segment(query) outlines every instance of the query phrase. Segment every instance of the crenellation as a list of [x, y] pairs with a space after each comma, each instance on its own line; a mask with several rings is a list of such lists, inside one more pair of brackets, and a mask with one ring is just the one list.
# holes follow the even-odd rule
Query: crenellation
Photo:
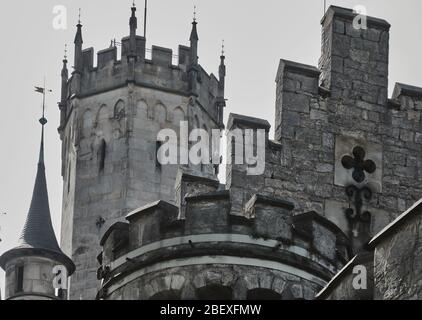
[[171, 204], [164, 201], [159, 201], [145, 206], [128, 214], [125, 219], [129, 221], [129, 245], [132, 250], [134, 249], [162, 239], [163, 229], [172, 222], [177, 219], [178, 213], [178, 208]]
[[94, 48], [91, 47], [91, 48], [84, 49], [82, 52], [83, 65], [83, 69], [89, 72], [94, 68]]
[[97, 53], [97, 69], [101, 69], [108, 66], [110, 64], [114, 65], [114, 64], [117, 60], [117, 47], [114, 46], [109, 48], [102, 50]]
[[179, 219], [185, 219], [186, 209], [186, 202], [185, 198], [188, 196], [194, 196], [200, 194], [213, 192], [217, 191], [220, 186], [219, 181], [214, 177], [205, 175], [201, 175], [201, 176], [197, 173], [186, 170], [186, 168], [180, 168], [175, 181], [176, 198], [175, 202], [179, 209]]
[[[115, 245], [112, 234], [121, 231], [124, 238], [126, 226], [112, 228], [102, 239], [103, 250], [101, 267], [98, 274], [105, 280], [102, 290], [102, 299], [108, 299], [124, 288], [130, 288], [120, 282], [122, 273], [136, 273], [132, 266], [150, 266], [154, 269], [160, 261], [160, 256], [165, 256], [169, 262], [175, 257], [180, 261], [187, 259], [194, 261], [208, 254], [217, 256], [219, 252], [248, 259], [259, 254], [260, 258], [268, 261], [268, 270], [272, 269], [271, 265], [279, 261], [313, 274], [315, 278], [328, 279], [350, 258], [347, 238], [336, 226], [315, 213], [310, 213], [294, 217], [291, 211], [294, 205], [281, 199], [256, 194], [250, 199], [243, 219], [236, 215], [232, 215], [230, 191], [218, 191], [186, 197], [187, 204], [185, 221], [177, 220], [175, 208], [163, 202], [152, 203], [128, 215], [129, 225], [129, 244], [125, 254], [115, 258], [109, 249]], [[315, 287], [311, 286], [299, 276], [294, 276], [296, 285], [299, 280], [301, 289], [315, 291]], [[148, 276], [140, 274], [135, 281], [142, 281]], [[219, 264], [209, 267], [209, 272], [224, 265]], [[256, 270], [256, 266], [250, 265], [248, 274]], [[145, 242], [139, 240], [140, 235], [145, 239], [153, 239]], [[276, 281], [292, 281], [282, 277]], [[163, 216], [167, 219], [163, 226]], [[154, 223], [153, 215], [157, 215]], [[138, 229], [143, 225], [142, 232]], [[129, 295], [128, 299], [135, 298]]]
[[[138, 60], [142, 61], [145, 59], [146, 55], [146, 39], [143, 37], [138, 35], [134, 38], [136, 38], [136, 48], [135, 53]], [[121, 40], [121, 54], [122, 60], [127, 60], [124, 58], [127, 58], [129, 54], [130, 48], [130, 37], [123, 37]]]
[[178, 59], [179, 66], [181, 66], [183, 67], [185, 71], [187, 71], [187, 67], [190, 63], [191, 58], [190, 57], [190, 47], [182, 45], [179, 45], [178, 50]]
[[152, 63], [160, 66], [167, 67], [172, 66], [173, 55], [173, 51], [170, 49], [156, 46], [152, 46]]

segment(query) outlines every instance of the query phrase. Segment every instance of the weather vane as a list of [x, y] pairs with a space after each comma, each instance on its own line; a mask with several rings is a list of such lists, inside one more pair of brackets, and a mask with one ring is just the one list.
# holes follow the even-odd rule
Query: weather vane
[[45, 79], [44, 77], [44, 82], [43, 87], [41, 87], [35, 86], [35, 92], [40, 93], [43, 95], [42, 113], [42, 118], [40, 119], [40, 123], [42, 124], [43, 127], [47, 122], [47, 120], [45, 117], [45, 100], [46, 92], [52, 93], [51, 92], [53, 91], [49, 89], [46, 89]]

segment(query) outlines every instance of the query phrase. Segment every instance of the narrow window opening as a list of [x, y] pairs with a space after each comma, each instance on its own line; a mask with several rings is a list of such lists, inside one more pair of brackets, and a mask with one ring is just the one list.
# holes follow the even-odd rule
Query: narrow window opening
[[161, 141], [156, 141], [156, 168], [160, 170], [161, 170], [161, 164], [160, 160], [161, 156], [159, 152], [160, 149], [163, 144], [163, 142]]
[[24, 272], [24, 267], [22, 266], [18, 266], [16, 269], [16, 293], [19, 293], [23, 292], [23, 288]]
[[69, 165], [68, 173], [67, 182], [67, 193], [71, 192], [70, 191], [70, 187], [71, 171], [71, 166]]
[[106, 148], [106, 143], [104, 139], [103, 139], [100, 144], [98, 152], [99, 164], [99, 172], [103, 172], [105, 167]]

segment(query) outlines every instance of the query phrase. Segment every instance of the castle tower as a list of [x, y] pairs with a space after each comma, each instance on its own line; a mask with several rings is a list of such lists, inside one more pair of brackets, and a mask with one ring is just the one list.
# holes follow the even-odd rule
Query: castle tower
[[[68, 281], [67, 277], [74, 272], [75, 266], [71, 260], [62, 252], [58, 244], [53, 228], [51, 220], [45, 172], [44, 157], [44, 126], [47, 121], [44, 117], [39, 121], [42, 125], [42, 133], [38, 167], [31, 204], [18, 246], [4, 253], [0, 258], [0, 266], [6, 271], [6, 283], [5, 298], [11, 300], [44, 300], [67, 299], [66, 285], [62, 281]], [[56, 277], [60, 275], [61, 281]]]
[[421, 197], [422, 167], [420, 112], [420, 89], [397, 83], [392, 98], [388, 99], [389, 25], [388, 21], [368, 16], [358, 16], [353, 10], [330, 6], [322, 20], [322, 53], [318, 68], [290, 61], [281, 60], [277, 76], [276, 129], [276, 139], [283, 147], [281, 167], [273, 172], [275, 179], [272, 183], [275, 192], [285, 196], [296, 204], [299, 210], [315, 210], [339, 226], [351, 239], [355, 252], [360, 252], [365, 243]]
[[[177, 206], [166, 201], [154, 201], [128, 214], [125, 220], [111, 226], [101, 239], [102, 252], [99, 256], [101, 267], [97, 275], [103, 280], [98, 299], [209, 299], [213, 300], [246, 299], [314, 299], [317, 291], [329, 282], [331, 289], [356, 293], [338, 281], [342, 278], [351, 283], [351, 271], [354, 263], [367, 266], [368, 257], [352, 258], [368, 249], [365, 245], [372, 236], [387, 225], [403, 210], [421, 197], [422, 168], [421, 123], [422, 89], [397, 83], [392, 99], [387, 98], [389, 24], [383, 20], [371, 17], [358, 17], [352, 10], [331, 6], [322, 20], [323, 30], [322, 55], [319, 68], [281, 59], [276, 79], [277, 87], [275, 141], [269, 139], [271, 124], [266, 120], [231, 114], [227, 126], [227, 160], [225, 191], [217, 180], [181, 170], [176, 180]], [[412, 261], [416, 246], [404, 251], [401, 239], [409, 239], [409, 243], [418, 242], [416, 227], [408, 212], [397, 220], [402, 231], [393, 237], [391, 224], [376, 239], [384, 244], [375, 254], [379, 267], [377, 280], [388, 293], [397, 291], [398, 297], [402, 296], [393, 280], [384, 274], [386, 266], [393, 270], [405, 261]], [[355, 27], [355, 20], [366, 20], [365, 28]], [[221, 59], [220, 80], [224, 78], [224, 59]], [[407, 227], [401, 224], [407, 215]], [[343, 270], [339, 278], [334, 276], [339, 270]]]
[[[97, 52], [97, 66], [93, 65], [94, 49], [82, 49], [82, 25], [78, 22], [75, 40], [75, 69], [70, 79], [65, 79], [67, 72], [62, 72], [63, 89], [60, 107], [62, 118], [59, 131], [62, 142], [63, 207], [62, 218], [62, 245], [65, 252], [71, 256], [76, 265], [76, 272], [70, 282], [70, 297], [76, 299], [95, 299], [99, 283], [97, 276], [98, 263], [96, 257], [100, 251], [99, 242], [105, 230], [116, 222], [123, 220], [126, 214], [148, 203], [159, 200], [175, 203], [175, 179], [180, 166], [199, 171], [203, 176], [214, 177], [217, 169], [214, 165], [191, 165], [183, 160], [181, 164], [161, 165], [157, 160], [157, 151], [163, 143], [156, 138], [161, 129], [173, 129], [179, 137], [195, 128], [210, 130], [223, 128], [222, 83], [213, 74], [209, 74], [198, 64], [198, 45], [199, 41], [196, 19], [192, 27], [190, 47], [179, 45], [178, 57], [174, 56], [171, 49], [153, 46], [151, 51], [146, 49], [146, 39], [136, 34], [137, 27], [136, 8], [132, 7], [129, 21], [130, 35], [122, 39], [120, 43], [113, 42], [111, 47]], [[188, 128], [181, 131], [181, 121], [188, 121]], [[121, 60], [117, 56], [117, 46], [121, 46]]]

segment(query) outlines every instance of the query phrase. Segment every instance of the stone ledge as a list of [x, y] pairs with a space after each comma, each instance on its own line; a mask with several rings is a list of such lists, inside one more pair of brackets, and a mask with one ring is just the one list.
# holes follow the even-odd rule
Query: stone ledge
[[266, 196], [258, 194], [256, 194], [251, 198], [245, 206], [246, 207], [246, 211], [254, 206], [258, 203], [268, 204], [269, 205], [289, 210], [289, 211], [293, 210], [295, 206], [292, 203], [278, 198]]
[[76, 268], [74, 263], [68, 256], [61, 252], [58, 252], [47, 249], [41, 248], [43, 249], [34, 248], [27, 246], [19, 246], [21, 247], [14, 248], [7, 251], [0, 256], [0, 267], [6, 271], [6, 265], [11, 261], [18, 258], [25, 257], [44, 257], [50, 260], [56, 261], [62, 264], [67, 268], [69, 276], [75, 272]]
[[185, 198], [185, 201], [188, 202], [197, 202], [207, 200], [213, 200], [226, 199], [230, 199], [230, 191], [226, 190], [222, 190], [224, 191], [220, 191], [204, 194], [191, 196], [187, 195]]
[[[315, 276], [328, 281], [332, 278], [334, 274], [333, 270], [334, 266], [328, 260], [326, 265], [317, 260], [318, 256], [312, 255], [309, 257], [302, 256], [286, 248], [280, 248], [275, 251], [273, 247], [266, 247], [259, 245], [247, 243], [225, 242], [220, 243], [210, 242], [204, 242], [200, 243], [191, 241], [191, 243], [184, 243], [174, 246], [162, 248], [135, 256], [130, 251], [127, 255], [120, 258], [122, 263], [112, 266], [111, 271], [104, 280], [104, 287], [110, 287], [110, 285], [119, 281], [136, 270], [140, 270], [151, 266], [158, 263], [183, 258], [196, 259], [208, 256], [220, 256], [231, 257], [252, 258], [270, 262], [279, 262], [311, 273]], [[126, 258], [126, 261], [122, 261]]]
[[403, 95], [403, 96], [418, 97], [422, 98], [422, 88], [414, 86], [401, 83], [396, 83], [394, 89], [392, 99], [396, 99]]
[[[337, 17], [342, 18], [346, 20], [353, 20], [358, 15], [351, 9], [350, 9], [334, 6], [330, 6], [321, 21], [322, 26], [327, 20], [334, 19], [332, 18]], [[367, 20], [368, 26], [373, 26], [371, 27], [379, 28], [383, 30], [388, 31], [390, 30], [391, 26], [386, 20], [369, 16], [367, 16]]]
[[348, 238], [340, 228], [335, 224], [323, 216], [314, 211], [313, 211], [306, 213], [297, 215], [293, 217], [293, 222], [296, 230], [300, 230], [296, 227], [304, 226], [304, 222], [312, 220], [315, 221], [345, 238], [345, 239], [349, 239]]
[[172, 211], [178, 211], [177, 207], [167, 202], [163, 201], [160, 200], [146, 205], [140, 208], [135, 210], [130, 213], [125, 217], [129, 222], [136, 218], [138, 215], [145, 214], [149, 213], [155, 209], [162, 209]]
[[321, 71], [317, 68], [313, 66], [299, 63], [297, 62], [281, 59], [280, 62], [277, 74], [276, 81], [280, 81], [279, 80], [282, 74], [286, 71], [302, 75], [307, 76], [314, 78], [319, 78]]
[[179, 172], [177, 178], [176, 176], [176, 181], [191, 182], [197, 182], [212, 186], [216, 188], [220, 188], [220, 182], [214, 178], [205, 176], [201, 176], [194, 172], [188, 171], [182, 171], [184, 172]]
[[242, 115], [231, 113], [227, 124], [227, 130], [231, 130], [235, 124], [241, 124], [252, 129], [264, 129], [268, 131], [269, 131], [271, 127], [270, 123], [266, 120], [261, 119]]

